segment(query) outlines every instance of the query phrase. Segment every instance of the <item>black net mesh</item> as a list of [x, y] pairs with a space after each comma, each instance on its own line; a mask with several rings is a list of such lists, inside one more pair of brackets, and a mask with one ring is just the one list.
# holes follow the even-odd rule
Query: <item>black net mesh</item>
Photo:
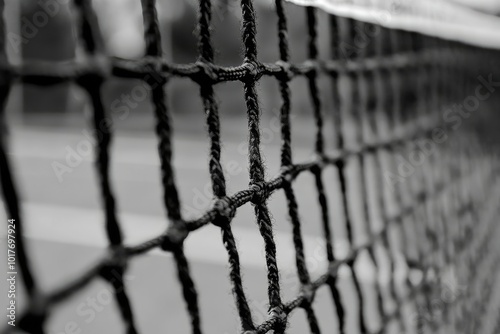
[[[23, 247], [21, 213], [5, 146], [5, 135], [1, 137], [0, 162], [3, 195], [8, 216], [16, 219], [18, 238], [18, 261], [30, 302], [18, 326], [28, 333], [44, 333], [44, 325], [55, 305], [63, 302], [95, 279], [103, 279], [113, 286], [127, 333], [139, 333], [123, 279], [129, 260], [158, 247], [173, 254], [193, 333], [202, 333], [198, 295], [183, 248], [185, 237], [208, 224], [220, 227], [229, 262], [229, 276], [243, 333], [285, 333], [291, 311], [303, 308], [312, 334], [320, 331], [314, 308], [315, 293], [322, 286], [329, 288], [339, 327], [332, 332], [346, 333], [346, 316], [355, 311], [361, 333], [386, 333], [389, 326], [397, 326], [398, 333], [437, 332], [442, 328], [449, 333], [498, 333], [500, 326], [484, 326], [485, 310], [498, 306], [492, 298], [499, 261], [494, 242], [498, 238], [499, 168], [498, 153], [482, 137], [483, 131], [476, 122], [461, 126], [458, 121], [473, 111], [493, 109], [498, 101], [493, 95], [499, 52], [329, 15], [330, 56], [328, 60], [319, 59], [316, 8], [304, 7], [304, 27], [308, 33], [308, 61], [295, 64], [291, 62], [284, 1], [276, 0], [275, 9], [278, 20], [279, 58], [275, 63], [260, 63], [257, 50], [255, 9], [252, 0], [241, 0], [244, 61], [240, 66], [226, 67], [215, 64], [211, 38], [212, 0], [200, 0], [197, 31], [199, 58], [194, 64], [173, 64], [163, 57], [155, 0], [142, 0], [146, 48], [146, 55], [138, 61], [106, 57], [95, 12], [89, 0], [74, 0], [73, 12], [77, 14], [79, 37], [86, 55], [85, 60], [66, 64], [32, 63], [19, 66], [9, 65], [6, 55], [2, 53], [1, 106], [5, 105], [10, 87], [17, 81], [44, 86], [73, 81], [87, 92], [93, 107], [93, 124], [100, 137], [96, 151], [96, 165], [105, 216], [105, 227], [109, 242], [109, 255], [73, 281], [55, 291], [42, 294]], [[113, 133], [102, 102], [102, 84], [111, 77], [140, 79], [151, 86], [165, 205], [168, 213], [168, 227], [165, 233], [150, 241], [137, 245], [123, 245], [109, 172], [109, 152]], [[210, 140], [209, 166], [215, 205], [198, 219], [187, 221], [182, 218], [172, 159], [171, 124], [165, 86], [180, 77], [188, 77], [199, 86]], [[243, 87], [248, 125], [250, 187], [232, 194], [227, 194], [225, 177], [221, 164], [221, 144], [218, 106], [213, 86], [228, 81], [240, 81]], [[266, 322], [255, 324], [244, 290], [238, 250], [230, 225], [236, 211], [247, 202], [253, 204], [257, 226], [265, 244], [269, 312]], [[329, 268], [321, 277], [312, 279], [306, 264], [297, 199], [292, 185], [298, 174], [313, 174], [320, 207]], [[267, 180], [260, 146], [260, 114], [256, 84], [263, 75], [278, 80], [281, 97], [281, 174]], [[295, 248], [296, 267], [301, 286], [294, 300], [283, 300], [271, 217], [266, 202], [278, 190], [286, 195]], [[311, 114], [316, 124], [315, 159], [296, 163], [292, 156], [290, 82], [298, 77], [306, 77], [311, 104]], [[367, 306], [355, 267], [356, 258], [366, 252], [377, 270], [381, 261], [389, 262], [390, 281], [387, 293], [378, 284], [376, 308], [381, 320], [377, 330], [366, 325]], [[432, 303], [440, 293], [442, 274], [450, 269], [469, 289], [440, 310], [439, 322], [419, 314], [409, 319], [407, 309], [432, 308]], [[370, 237], [360, 244], [352, 225], [352, 214], [349, 210], [347, 166], [356, 162], [365, 172], [369, 160], [372, 173], [359, 173], [360, 190], [356, 195], [363, 201], [364, 232]], [[328, 167], [334, 169], [339, 179], [344, 221], [332, 221], [323, 174]], [[341, 266], [349, 268], [360, 306], [355, 310], [346, 309], [337, 284], [338, 271]], [[331, 224], [345, 224], [350, 245], [348, 255], [338, 256], [334, 251]], [[325, 150], [324, 129], [331, 130], [332, 124], [325, 127], [324, 114], [332, 114], [336, 151]], [[386, 172], [402, 167], [396, 158], [402, 156], [419, 168], [410, 176]], [[369, 31], [372, 42], [361, 48], [351, 49], [362, 31]], [[376, 210], [369, 209], [368, 183], [377, 187]], [[459, 103], [458, 112], [443, 118], [444, 107]], [[396, 269], [402, 260], [405, 269], [401, 280], [396, 279]], [[422, 145], [433, 146], [434, 153], [422, 156]], [[323, 89], [331, 100], [327, 111], [321, 93]], [[319, 76], [329, 78], [330, 85], [319, 85]], [[5, 34], [3, 30], [0, 44], [4, 50]], [[387, 196], [388, 184], [393, 189], [393, 196]], [[419, 279], [412, 278], [412, 273], [420, 273]]]

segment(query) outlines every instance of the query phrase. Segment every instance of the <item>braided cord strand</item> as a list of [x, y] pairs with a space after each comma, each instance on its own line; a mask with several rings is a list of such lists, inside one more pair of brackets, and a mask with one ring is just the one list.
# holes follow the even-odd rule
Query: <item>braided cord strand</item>
[[276, 256], [276, 245], [274, 239], [272, 222], [266, 202], [269, 194], [265, 180], [265, 169], [262, 159], [260, 148], [260, 109], [258, 103], [258, 98], [255, 85], [261, 74], [259, 70], [260, 65], [257, 59], [256, 24], [255, 10], [253, 6], [253, 1], [249, 0], [241, 0], [242, 24], [242, 37], [244, 48], [245, 62], [252, 69], [247, 78], [243, 80], [244, 95], [247, 109], [247, 113], [249, 134], [249, 167], [251, 187], [255, 192], [252, 200], [260, 233], [264, 241], [267, 270], [268, 286], [268, 293], [270, 313], [276, 322], [272, 326], [276, 333], [283, 333], [286, 325], [286, 315], [283, 309], [279, 277], [279, 273]]
[[[159, 73], [158, 69], [150, 67], [150, 71], [155, 74], [158, 82], [150, 85], [152, 92], [152, 100], [157, 121], [156, 132], [159, 139], [158, 149], [159, 157], [161, 162], [162, 182], [164, 194], [164, 202], [170, 223], [167, 233], [162, 243], [163, 250], [172, 252], [177, 266], [177, 274], [182, 287], [183, 294], [191, 320], [192, 334], [201, 334], [201, 322], [198, 301], [198, 295], [190, 273], [189, 265], [183, 249], [183, 243], [188, 234], [187, 224], [181, 219], [181, 208], [172, 165], [171, 119], [166, 101], [165, 86], [168, 80]], [[146, 44], [146, 55], [153, 58], [162, 58], [162, 43], [156, 7], [156, 0], [141, 0]]]
[[[407, 80], [407, 75], [411, 77], [415, 73], [426, 69], [416, 66], [413, 73], [410, 69], [390, 71], [390, 95], [390, 101], [387, 105], [388, 111], [388, 126], [391, 130], [391, 135], [400, 136], [409, 132], [416, 138], [427, 135], [427, 131], [419, 131], [417, 125], [418, 119], [412, 119], [418, 114], [412, 102], [406, 100], [406, 94], [412, 94], [416, 87], [412, 85], [414, 81]], [[394, 207], [392, 211], [401, 212], [409, 207], [410, 211], [405, 217], [401, 217], [397, 227], [389, 230], [394, 233], [399, 232], [397, 236], [406, 243], [404, 234], [401, 230], [407, 218], [413, 222], [415, 236], [426, 239], [420, 232], [424, 227], [426, 219], [425, 204], [426, 199], [419, 197], [421, 193], [418, 189], [413, 190], [412, 186], [392, 185], [391, 199]], [[412, 148], [405, 143], [393, 147], [387, 152], [389, 156], [387, 164], [399, 172], [400, 162], [396, 157], [402, 157], [411, 152]], [[388, 52], [403, 50], [402, 39], [408, 37], [403, 35], [401, 31], [389, 31], [387, 35], [389, 42], [387, 46]], [[402, 309], [398, 312], [403, 316], [402, 312], [404, 297], [397, 293], [393, 278], [391, 282], [392, 297], [397, 309]], [[391, 235], [387, 234], [385, 238], [392, 256], [398, 253], [399, 249]], [[418, 255], [423, 259], [429, 256], [428, 248], [422, 245]], [[383, 215], [390, 215], [391, 211], [387, 200]], [[428, 270], [424, 265], [417, 268], [413, 268], [424, 273]], [[439, 193], [435, 195], [430, 194], [428, 201], [436, 200]], [[390, 268], [393, 273], [396, 268], [394, 265]], [[379, 159], [379, 164], [383, 167], [383, 161]], [[428, 107], [431, 113], [433, 107]], [[401, 177], [397, 175], [398, 183]], [[408, 263], [411, 270], [412, 264]], [[383, 176], [379, 176], [381, 181]]]
[[[112, 139], [111, 119], [107, 117], [102, 101], [101, 90], [105, 73], [97, 73], [84, 76], [80, 78], [78, 83], [86, 90], [90, 97], [94, 108], [94, 114], [93, 123], [96, 134], [96, 139], [98, 143], [96, 161], [96, 166], [100, 180], [101, 189], [104, 203], [106, 218], [106, 229], [108, 234], [108, 238], [112, 246], [116, 246], [122, 244], [122, 237], [116, 214], [116, 206], [113, 192], [110, 185], [109, 168], [110, 163], [109, 150]], [[98, 22], [94, 12], [88, 0], [75, 0], [75, 6], [79, 16], [81, 27], [81, 36], [85, 46], [85, 50], [89, 55], [99, 57], [104, 57], [104, 46], [101, 39]], [[96, 70], [105, 70], [99, 67], [101, 64], [96, 64]]]
[[[23, 277], [24, 282], [27, 291], [30, 297], [34, 296], [37, 286], [30, 268], [29, 262], [26, 255], [26, 251], [24, 243], [23, 228], [22, 220], [19, 205], [19, 199], [14, 182], [10, 164], [6, 151], [7, 147], [8, 124], [5, 118], [5, 107], [11, 87], [11, 78], [9, 73], [2, 71], [0, 97], [0, 125], [2, 128], [2, 133], [0, 136], [0, 170], [1, 176], [2, 192], [9, 215], [15, 222], [17, 236], [17, 256]], [[0, 3], [0, 13], [2, 13], [0, 19], [0, 57], [4, 62], [7, 58], [5, 47], [5, 24], [3, 20], [5, 3], [1, 0]]]
[[[447, 145], [441, 145], [435, 155], [431, 155], [428, 160], [415, 177], [418, 184], [414, 182], [407, 186], [400, 184], [395, 187], [393, 196], [396, 207], [401, 208], [412, 202], [421, 202], [421, 215], [412, 216], [413, 232], [418, 234], [421, 239], [422, 247], [417, 250], [418, 258], [419, 270], [425, 275], [436, 267], [433, 263], [426, 264], [427, 259], [421, 254], [428, 253], [429, 248], [437, 247], [430, 242], [438, 236], [442, 232], [435, 233], [430, 230], [429, 223], [435, 219], [429, 218], [426, 206], [427, 202], [431, 203], [436, 202], [438, 208], [444, 204], [438, 204], [446, 190], [438, 188], [447, 183], [440, 178], [435, 181], [436, 185], [435, 192], [439, 194], [437, 198], [420, 189], [420, 185], [425, 185], [430, 182], [428, 178], [433, 175], [436, 169], [448, 170], [449, 166], [442, 157], [447, 154]], [[440, 126], [441, 121], [435, 116], [441, 108], [438, 99], [429, 98], [434, 92], [425, 92], [423, 87], [429, 79], [428, 71], [434, 67], [424, 66], [422, 69], [418, 67], [409, 69], [406, 76], [412, 77], [411, 83], [417, 87], [404, 88], [408, 86], [403, 85], [402, 96], [402, 100], [406, 101], [402, 106], [403, 110], [407, 109], [411, 111], [410, 117], [402, 115], [393, 119], [401, 121], [394, 126], [402, 132], [410, 131], [418, 135], [414, 142], [407, 145], [400, 145], [398, 154], [411, 154], [419, 151], [415, 141], [429, 140], [433, 133], [425, 133], [421, 130], [425, 127], [426, 119], [432, 119], [436, 126]], [[417, 52], [420, 44], [418, 35], [412, 34], [405, 38], [406, 43], [402, 47]], [[426, 296], [418, 296], [423, 298], [416, 299], [417, 313], [426, 302]], [[397, 162], [394, 154], [392, 163], [396, 168]], [[437, 82], [437, 91], [444, 83]], [[409, 238], [403, 238], [402, 244], [404, 245]], [[394, 41], [394, 45], [402, 44], [402, 42]], [[427, 245], [422, 241], [428, 241]], [[416, 208], [415, 213], [420, 209]], [[398, 39], [402, 41], [402, 36]], [[427, 196], [431, 195], [432, 199]]]
[[106, 227], [108, 238], [110, 242], [111, 251], [116, 253], [118, 261], [103, 265], [98, 274], [113, 286], [116, 299], [123, 319], [126, 325], [126, 333], [131, 334], [136, 334], [137, 331], [130, 301], [126, 291], [123, 278], [127, 267], [127, 263], [122, 244], [122, 234], [117, 217], [115, 200], [110, 182], [109, 169], [110, 162], [109, 151], [112, 140], [112, 120], [106, 113], [102, 100], [102, 86], [107, 76], [105, 64], [101, 63], [101, 59], [105, 59], [105, 47], [98, 20], [89, 0], [75, 0], [75, 8], [79, 14], [81, 39], [84, 44], [85, 51], [87, 55], [95, 57], [96, 65], [95, 73], [82, 76], [76, 82], [89, 94], [94, 111], [93, 123], [97, 142], [97, 151], [96, 166], [100, 181], [101, 190], [104, 202]]
[[226, 195], [226, 183], [221, 163], [221, 154], [219, 108], [214, 95], [214, 91], [211, 76], [214, 59], [214, 51], [212, 45], [211, 35], [212, 3], [210, 0], [199, 0], [199, 36], [198, 47], [200, 56], [198, 62], [204, 69], [204, 75], [198, 81], [206, 118], [207, 126], [211, 144], [209, 166], [213, 193], [216, 198], [220, 200], [219, 212], [212, 222], [215, 225], [221, 227], [222, 240], [228, 254], [230, 272], [229, 275], [232, 285], [232, 289], [239, 315], [242, 331], [251, 331], [255, 329], [250, 308], [244, 291], [241, 272], [239, 255], [236, 242], [230, 224], [235, 212], [233, 205]]
[[[397, 293], [395, 275], [396, 254], [401, 254], [405, 256], [405, 260], [408, 261], [407, 251], [399, 253], [394, 244], [389, 233], [395, 229], [399, 230], [404, 229], [405, 221], [409, 220], [414, 215], [418, 201], [413, 205], [409, 204], [410, 210], [407, 215], [401, 214], [406, 208], [400, 200], [401, 195], [399, 187], [389, 188], [393, 185], [388, 186], [389, 180], [385, 171], [393, 167], [398, 168], [393, 154], [397, 149], [397, 145], [374, 152], [374, 164], [375, 172], [374, 185], [376, 189], [381, 189], [377, 192], [375, 203], [380, 209], [379, 213], [383, 231], [382, 243], [385, 256], [388, 260], [390, 264], [390, 281], [389, 285], [390, 297], [395, 303], [395, 311], [398, 317], [398, 326], [408, 331], [408, 327], [406, 323], [406, 315], [402, 313], [404, 305], [402, 300]], [[385, 131], [387, 136], [397, 136], [396, 127], [391, 123], [392, 117], [392, 111], [397, 103], [398, 99], [392, 99], [392, 91], [391, 80], [387, 83], [383, 79], [385, 73], [390, 78], [392, 73], [375, 70], [370, 78], [375, 91], [369, 91], [377, 100], [374, 106], [375, 110], [371, 110], [373, 116], [368, 118], [370, 129], [374, 137], [381, 141]], [[390, 48], [390, 33], [384, 28], [380, 28], [380, 42], [373, 51], [377, 56], [382, 57]], [[393, 193], [397, 203], [397, 211], [391, 211], [390, 202], [387, 196], [388, 189]], [[397, 225], [391, 229], [387, 226], [387, 221], [395, 212], [398, 212]], [[407, 243], [407, 237], [402, 231], [398, 236], [404, 245]], [[386, 326], [383, 322], [381, 330], [384, 330]], [[416, 66], [416, 71], [420, 71], [420, 67]]]
[[[439, 201], [441, 192], [437, 186], [440, 180], [436, 180], [434, 176], [438, 162], [432, 155], [423, 168], [426, 172], [420, 173], [416, 176], [425, 190], [419, 190], [399, 185], [395, 187], [394, 198], [397, 207], [401, 208], [410, 203], [422, 203], [421, 213], [415, 221], [415, 225], [421, 229], [421, 242], [427, 244], [423, 247], [425, 254], [420, 264], [422, 274], [425, 278], [433, 273], [437, 266], [433, 261], [437, 239], [436, 234], [432, 227], [435, 223], [437, 216], [433, 215], [433, 208], [437, 207], [436, 203]], [[416, 141], [428, 135], [418, 131], [418, 107], [414, 102], [415, 93], [412, 84], [414, 80], [408, 80], [407, 77], [415, 78], [417, 69], [410, 68], [396, 72], [399, 81], [395, 87], [395, 92], [399, 97], [399, 104], [393, 108], [392, 120], [396, 135], [408, 132], [417, 133]], [[405, 50], [411, 48], [411, 43], [405, 42], [411, 36], [406, 36], [401, 32], [393, 32], [392, 39], [392, 48], [399, 50]], [[396, 155], [408, 156], [418, 151], [415, 142], [401, 144], [394, 152], [392, 165], [397, 166]], [[423, 307], [429, 310], [433, 292], [429, 289], [430, 285], [424, 279], [423, 288]], [[441, 97], [435, 97], [426, 109], [431, 113], [440, 110]], [[436, 80], [436, 91], [439, 92], [442, 88], [442, 81]], [[409, 189], [409, 196], [404, 194], [405, 188]], [[432, 44], [428, 47], [435, 48], [440, 46]], [[440, 66], [433, 66], [434, 69], [439, 70]]]
[[[46, 314], [42, 304], [37, 298], [38, 292], [38, 287], [37, 282], [32, 272], [31, 266], [28, 259], [25, 241], [23, 218], [21, 214], [19, 198], [14, 179], [7, 151], [7, 137], [9, 133], [8, 123], [5, 116], [6, 112], [5, 107], [12, 85], [10, 73], [2, 70], [0, 81], [0, 125], [1, 129], [0, 138], [0, 173], [1, 189], [5, 207], [9, 218], [14, 220], [13, 224], [15, 228], [14, 232], [16, 243], [15, 255], [29, 300], [30, 313], [20, 320], [19, 327], [36, 334], [44, 334], [43, 325]], [[5, 0], [0, 0], [0, 59], [7, 62], [6, 43], [6, 29], [4, 20]]]
[[[356, 73], [352, 73], [350, 77], [352, 81], [354, 93], [352, 99], [351, 120], [354, 124], [353, 146], [364, 147], [374, 140], [366, 133], [370, 131], [369, 127], [373, 126], [374, 118], [373, 114], [377, 96], [373, 95], [372, 90], [373, 71], [369, 70]], [[382, 329], [385, 325], [385, 319], [387, 315], [382, 294], [382, 289], [378, 280], [380, 271], [380, 259], [375, 252], [377, 245], [384, 255], [385, 259], [389, 261], [391, 269], [390, 280], [390, 296], [397, 301], [394, 278], [394, 260], [387, 237], [390, 227], [382, 230], [380, 239], [375, 242], [372, 247], [367, 247], [366, 251], [374, 266], [375, 278], [374, 286], [376, 294], [377, 309], [382, 321]], [[362, 61], [369, 57], [374, 57], [373, 49], [379, 41], [376, 36], [377, 28], [369, 24], [352, 20], [347, 20], [347, 45], [354, 47], [348, 57]], [[359, 191], [361, 195], [362, 227], [369, 239], [374, 239], [375, 235], [374, 223], [370, 213], [368, 190], [367, 168], [369, 160], [374, 161], [373, 167], [376, 173], [380, 170], [377, 160], [379, 150], [375, 149], [359, 155], [351, 162], [357, 164], [359, 171], [357, 175], [359, 182]], [[397, 321], [399, 326], [403, 325], [398, 306], [390, 316]], [[386, 206], [380, 192], [377, 197], [379, 206], [383, 213]], [[387, 221], [387, 216], [383, 216], [382, 221]], [[380, 183], [374, 187], [380, 190]]]
[[[321, 212], [322, 224], [326, 248], [326, 253], [328, 262], [331, 266], [336, 260], [334, 254], [332, 242], [332, 234], [330, 226], [330, 219], [328, 206], [328, 202], [322, 178], [323, 166], [319, 165], [311, 170], [314, 176]], [[317, 71], [311, 71], [307, 76], [310, 100], [312, 105], [314, 118], [316, 123], [316, 131], [315, 152], [317, 157], [323, 160], [325, 156], [323, 129], [324, 120], [323, 122], [322, 108], [317, 79], [318, 75]], [[318, 49], [318, 39], [317, 26], [316, 9], [312, 7], [305, 7], [308, 32], [308, 57], [310, 61], [318, 61], [319, 52]], [[331, 275], [328, 280], [328, 283], [334, 304], [339, 325], [339, 331], [343, 332], [343, 321], [344, 307], [340, 298], [340, 293], [336, 285], [336, 275]]]
[[[333, 127], [334, 137], [334, 145], [340, 149], [344, 148], [344, 138], [342, 134], [342, 121], [340, 95], [338, 85], [339, 74], [335, 72], [330, 72], [329, 77], [331, 84], [330, 90], [332, 98]], [[346, 311], [342, 302], [342, 297], [340, 292], [337, 287], [337, 278], [336, 274], [331, 274], [328, 279], [328, 284], [337, 312], [339, 327], [339, 333], [344, 334], [346, 331], [345, 327], [346, 323]], [[339, 59], [339, 50], [337, 46], [340, 40], [339, 21], [336, 16], [329, 16], [328, 20], [329, 42], [329, 51], [331, 59]], [[329, 253], [333, 260], [329, 260], [331, 266], [335, 263], [335, 259], [333, 256], [333, 245], [332, 247], [331, 256]], [[337, 175], [340, 177], [342, 173], [338, 167], [337, 170]]]
[[[366, 134], [366, 126], [373, 117], [376, 100], [371, 90], [373, 73], [370, 71], [365, 71], [358, 73], [353, 73], [351, 78], [354, 92], [352, 99], [352, 118], [354, 125], [354, 136], [353, 141], [355, 146], [363, 147], [368, 145], [372, 141]], [[378, 154], [378, 150], [373, 150], [357, 156], [353, 163], [357, 164], [359, 171], [356, 176], [359, 181], [359, 187], [362, 216], [361, 218], [363, 231], [369, 239], [374, 239], [373, 220], [370, 213], [367, 178], [366, 173], [369, 159]], [[373, 47], [379, 41], [372, 36], [373, 32], [366, 33], [374, 26], [365, 23], [349, 20], [349, 39], [348, 43], [355, 46], [356, 48], [352, 55], [354, 59], [362, 61], [368, 57], [373, 55]], [[374, 284], [376, 295], [377, 310], [381, 318], [385, 317], [384, 302], [379, 280], [380, 266], [379, 259], [375, 252], [375, 247], [380, 246], [385, 253], [389, 246], [384, 242], [385, 238], [382, 238], [382, 242], [375, 242], [374, 247], [369, 247], [365, 250], [374, 266], [375, 277]], [[374, 166], [375, 171], [380, 170], [376, 163]], [[389, 257], [389, 261], [392, 263], [393, 259]]]
[[[337, 172], [340, 184], [342, 203], [342, 208], [344, 215], [347, 236], [351, 249], [355, 248], [355, 238], [353, 230], [353, 222], [349, 208], [348, 189], [346, 173], [346, 167], [347, 161], [344, 159], [339, 159], [336, 163]], [[339, 57], [345, 57], [347, 56], [345, 47], [349, 45], [349, 32], [346, 26], [347, 20], [343, 22], [341, 18], [336, 18], [339, 22], [330, 24], [332, 43], [331, 47], [336, 50], [331, 52]], [[358, 304], [358, 315], [359, 329], [361, 333], [366, 333], [367, 329], [365, 321], [365, 313], [364, 311], [365, 305], [363, 293], [360, 285], [358, 275], [354, 267], [356, 258], [353, 259], [347, 263], [351, 273]], [[345, 146], [346, 140], [344, 134], [343, 117], [347, 112], [342, 104], [342, 100], [339, 98], [338, 110], [334, 110], [335, 115], [334, 120], [337, 132], [337, 145], [339, 150], [343, 150]], [[333, 77], [334, 90], [339, 89], [340, 82], [337, 77]], [[342, 54], [339, 53], [337, 48], [341, 48]], [[341, 97], [338, 92], [336, 97]], [[344, 61], [348, 60], [344, 58]]]
[[[280, 91], [282, 99], [281, 116], [282, 147], [281, 150], [281, 165], [282, 169], [288, 169], [292, 168], [291, 134], [290, 113], [291, 111], [290, 90], [288, 82], [290, 77], [286, 71], [290, 61], [287, 25], [285, 12], [282, 1], [278, 0], [275, 2], [278, 19], [278, 31], [280, 59], [285, 69], [284, 75], [279, 78]], [[291, 181], [285, 177], [284, 182], [284, 190], [287, 201], [288, 212], [292, 225], [294, 248], [295, 246], [297, 272], [303, 293], [306, 297], [301, 306], [305, 310], [311, 333], [320, 333], [318, 322], [312, 306], [315, 291], [310, 288], [311, 281], [309, 272], [306, 265], [301, 225], [298, 209], [298, 205]]]

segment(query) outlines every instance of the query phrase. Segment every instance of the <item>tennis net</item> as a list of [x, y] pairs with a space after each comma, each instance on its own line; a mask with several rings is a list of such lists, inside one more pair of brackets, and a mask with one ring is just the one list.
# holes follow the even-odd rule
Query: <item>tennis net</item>
[[[495, 243], [498, 231], [500, 165], [498, 151], [483, 135], [495, 131], [486, 120], [465, 122], [472, 112], [495, 110], [499, 101], [494, 92], [499, 68], [497, 44], [487, 45], [488, 39], [451, 33], [443, 27], [431, 32], [420, 11], [402, 5], [391, 12], [395, 19], [384, 21], [368, 14], [381, 13], [370, 6], [355, 6], [348, 10], [350, 3], [330, 1], [296, 1], [289, 6], [304, 5], [304, 26], [308, 33], [307, 61], [295, 64], [291, 62], [285, 2], [275, 1], [279, 55], [275, 63], [259, 62], [254, 3], [250, 0], [240, 0], [244, 63], [234, 68], [215, 64], [211, 32], [213, 4], [211, 0], [200, 0], [197, 29], [199, 58], [195, 63], [177, 64], [164, 59], [155, 0], [141, 0], [147, 52], [138, 61], [107, 57], [96, 14], [90, 0], [73, 0], [73, 9], [78, 18], [79, 42], [85, 51], [85, 60], [72, 63], [38, 63], [11, 65], [2, 50], [1, 112], [14, 82], [46, 86], [73, 81], [87, 92], [93, 107], [93, 126], [100, 137], [96, 151], [96, 165], [105, 216], [105, 230], [110, 244], [108, 256], [56, 291], [42, 293], [25, 251], [20, 206], [6, 149], [6, 135], [1, 135], [0, 160], [3, 197], [7, 213], [16, 223], [18, 262], [30, 303], [19, 322], [19, 328], [29, 333], [44, 333], [45, 323], [55, 307], [96, 279], [103, 279], [113, 287], [127, 333], [140, 333], [140, 324], [136, 323], [124, 281], [128, 261], [157, 247], [173, 254], [193, 333], [203, 333], [197, 291], [183, 247], [184, 239], [210, 223], [219, 227], [228, 257], [229, 275], [242, 333], [285, 333], [292, 311], [303, 309], [312, 334], [321, 332], [313, 305], [316, 291], [325, 285], [330, 290], [338, 325], [332, 332], [347, 333], [346, 316], [355, 311], [361, 333], [385, 333], [394, 325], [399, 332], [497, 333], [500, 325], [486, 321], [488, 309], [498, 309], [500, 303], [494, 298], [500, 259]], [[147, 242], [136, 245], [124, 245], [109, 173], [112, 132], [102, 100], [102, 86], [110, 77], [139, 79], [151, 85], [167, 220], [165, 233]], [[199, 86], [210, 142], [209, 168], [215, 204], [197, 220], [183, 220], [173, 165], [172, 130], [165, 86], [180, 77], [189, 78]], [[228, 194], [221, 162], [221, 144], [218, 106], [213, 87], [227, 81], [241, 81], [246, 106], [250, 187]], [[264, 241], [267, 272], [269, 316], [262, 324], [254, 322], [242, 279], [239, 255], [231, 223], [238, 209], [246, 203], [253, 203], [257, 227]], [[305, 222], [299, 216], [293, 181], [304, 172], [314, 176], [329, 267], [321, 277], [312, 278], [306, 264], [301, 227]], [[260, 111], [256, 86], [263, 75], [275, 78], [280, 86], [281, 171], [278, 176], [267, 180], [260, 145]], [[285, 301], [282, 296], [272, 219], [267, 204], [268, 198], [278, 191], [284, 192], [293, 233], [297, 274], [301, 287], [294, 299]], [[290, 82], [299, 77], [306, 78], [311, 102], [311, 115], [315, 123], [315, 159], [297, 162], [292, 159], [291, 89]], [[376, 310], [381, 320], [376, 329], [367, 323], [367, 309], [355, 264], [361, 253], [367, 253], [377, 269], [384, 258], [390, 264], [388, 294], [378, 284]], [[364, 171], [369, 160], [373, 173], [359, 173], [360, 191], [356, 194], [363, 202], [364, 232], [369, 236], [365, 242], [359, 243], [349, 207], [349, 186], [345, 171], [351, 163], [358, 163]], [[443, 300], [441, 287], [449, 273], [468, 286], [467, 290], [439, 309], [440, 317], [421, 315], [418, 308], [433, 309], [435, 300]], [[323, 178], [327, 168], [337, 172], [344, 221], [333, 221]], [[340, 266], [349, 268], [359, 307], [354, 310], [346, 307], [336, 282]], [[319, 54], [317, 13], [320, 9], [329, 13], [330, 56], [324, 60]], [[335, 255], [331, 228], [333, 224], [345, 224], [350, 247], [346, 255]], [[324, 131], [334, 131], [336, 151], [325, 148]], [[416, 173], [405, 173], [397, 157], [406, 157], [408, 164], [418, 166]], [[332, 108], [326, 111], [320, 93], [327, 90]], [[367, 198], [369, 183], [377, 189], [376, 199]], [[327, 88], [317, 82], [321, 76], [331, 80]], [[324, 115], [333, 114], [333, 124], [327, 128]], [[5, 49], [6, 34], [2, 23], [1, 50]], [[422, 145], [433, 146], [433, 152], [426, 155]], [[411, 24], [407, 19], [410, 14], [417, 19]], [[397, 270], [402, 268], [402, 278], [398, 279]], [[150, 84], [151, 75], [160, 80]]]

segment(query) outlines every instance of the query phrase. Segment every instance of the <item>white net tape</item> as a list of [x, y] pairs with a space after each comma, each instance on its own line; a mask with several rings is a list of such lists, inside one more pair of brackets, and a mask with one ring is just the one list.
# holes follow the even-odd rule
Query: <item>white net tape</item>
[[307, 6], [314, 6], [334, 15], [345, 17], [376, 24], [389, 28], [413, 31], [442, 38], [461, 42], [477, 46], [496, 49], [500, 48], [500, 17], [486, 12], [473, 9], [472, 6], [485, 9], [490, 8], [486, 2], [481, 6], [482, 1], [478, 0], [469, 6], [464, 3], [468, 2], [464, 0], [460, 3], [443, 0], [420, 0], [416, 1], [410, 0], [286, 0], [298, 5]]

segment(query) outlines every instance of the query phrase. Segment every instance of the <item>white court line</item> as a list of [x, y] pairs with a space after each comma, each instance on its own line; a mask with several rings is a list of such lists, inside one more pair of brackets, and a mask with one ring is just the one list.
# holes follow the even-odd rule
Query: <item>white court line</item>
[[[64, 162], [67, 155], [66, 147], [68, 146], [73, 150], [77, 150], [77, 143], [81, 142], [88, 142], [88, 138], [81, 134], [67, 133], [49, 133], [41, 131], [16, 129], [12, 135], [10, 148], [8, 154], [21, 158], [36, 158], [53, 161]], [[130, 136], [120, 135], [115, 137], [115, 145], [118, 149], [113, 152], [113, 162], [119, 164], [138, 165], [158, 167], [160, 163], [156, 147], [157, 143], [156, 138], [145, 138]], [[195, 163], [188, 157], [176, 156], [173, 162], [176, 168], [196, 170], [202, 170], [205, 166], [199, 163]], [[186, 146], [189, 152], [192, 148], [196, 148], [203, 152], [200, 148], [200, 141], [187, 138], [175, 139], [174, 145]], [[93, 163], [95, 160], [95, 154], [81, 155], [84, 163]], [[130, 147], [136, 148], [130, 151]], [[133, 145], [127, 145], [128, 142]], [[145, 150], [142, 148], [149, 148]]]
[[[103, 224], [103, 216], [102, 211], [64, 206], [28, 203], [23, 205], [25, 215], [25, 235], [28, 239], [39, 240], [70, 245], [104, 248], [108, 245]], [[217, 265], [227, 265], [227, 253], [223, 246], [219, 228], [212, 226], [205, 226], [189, 235], [185, 242], [185, 252], [188, 259], [195, 261]], [[127, 213], [121, 213], [119, 217], [125, 238], [124, 242], [128, 245], [134, 245], [157, 236], [164, 232], [167, 225], [167, 218]], [[260, 270], [265, 270], [265, 258], [263, 252], [263, 242], [257, 228], [253, 229], [234, 226], [232, 230], [236, 238], [242, 267]], [[306, 258], [312, 277], [316, 277], [327, 271], [327, 263], [323, 241], [321, 237], [304, 236], [303, 240], [306, 251]], [[288, 232], [275, 232], [279, 268], [283, 272], [295, 272], [295, 255], [292, 235]], [[365, 282], [373, 279], [374, 274], [372, 266], [368, 260], [361, 257], [358, 263], [359, 275]], [[348, 252], [347, 243], [341, 240], [335, 242], [337, 255], [341, 257]], [[156, 248], [147, 254], [151, 256], [169, 256], [171, 255]], [[343, 270], [340, 274], [348, 276], [348, 271]]]
[[[159, 167], [160, 163], [157, 155], [140, 152], [127, 152], [113, 152], [113, 163], [124, 165], [133, 165], [155, 167]], [[52, 161], [56, 161], [64, 163], [65, 153], [62, 149], [57, 152], [33, 149], [24, 149], [22, 150], [16, 150], [10, 153], [10, 156], [27, 159], [38, 159], [49, 160], [48, 164], [52, 163]], [[176, 159], [173, 161], [175, 169], [176, 168], [195, 170], [202, 170], [207, 169], [205, 165], [198, 163], [198, 160], [189, 161], [185, 159]], [[91, 164], [95, 162], [95, 158], [94, 154], [86, 156], [82, 156], [83, 163]]]

